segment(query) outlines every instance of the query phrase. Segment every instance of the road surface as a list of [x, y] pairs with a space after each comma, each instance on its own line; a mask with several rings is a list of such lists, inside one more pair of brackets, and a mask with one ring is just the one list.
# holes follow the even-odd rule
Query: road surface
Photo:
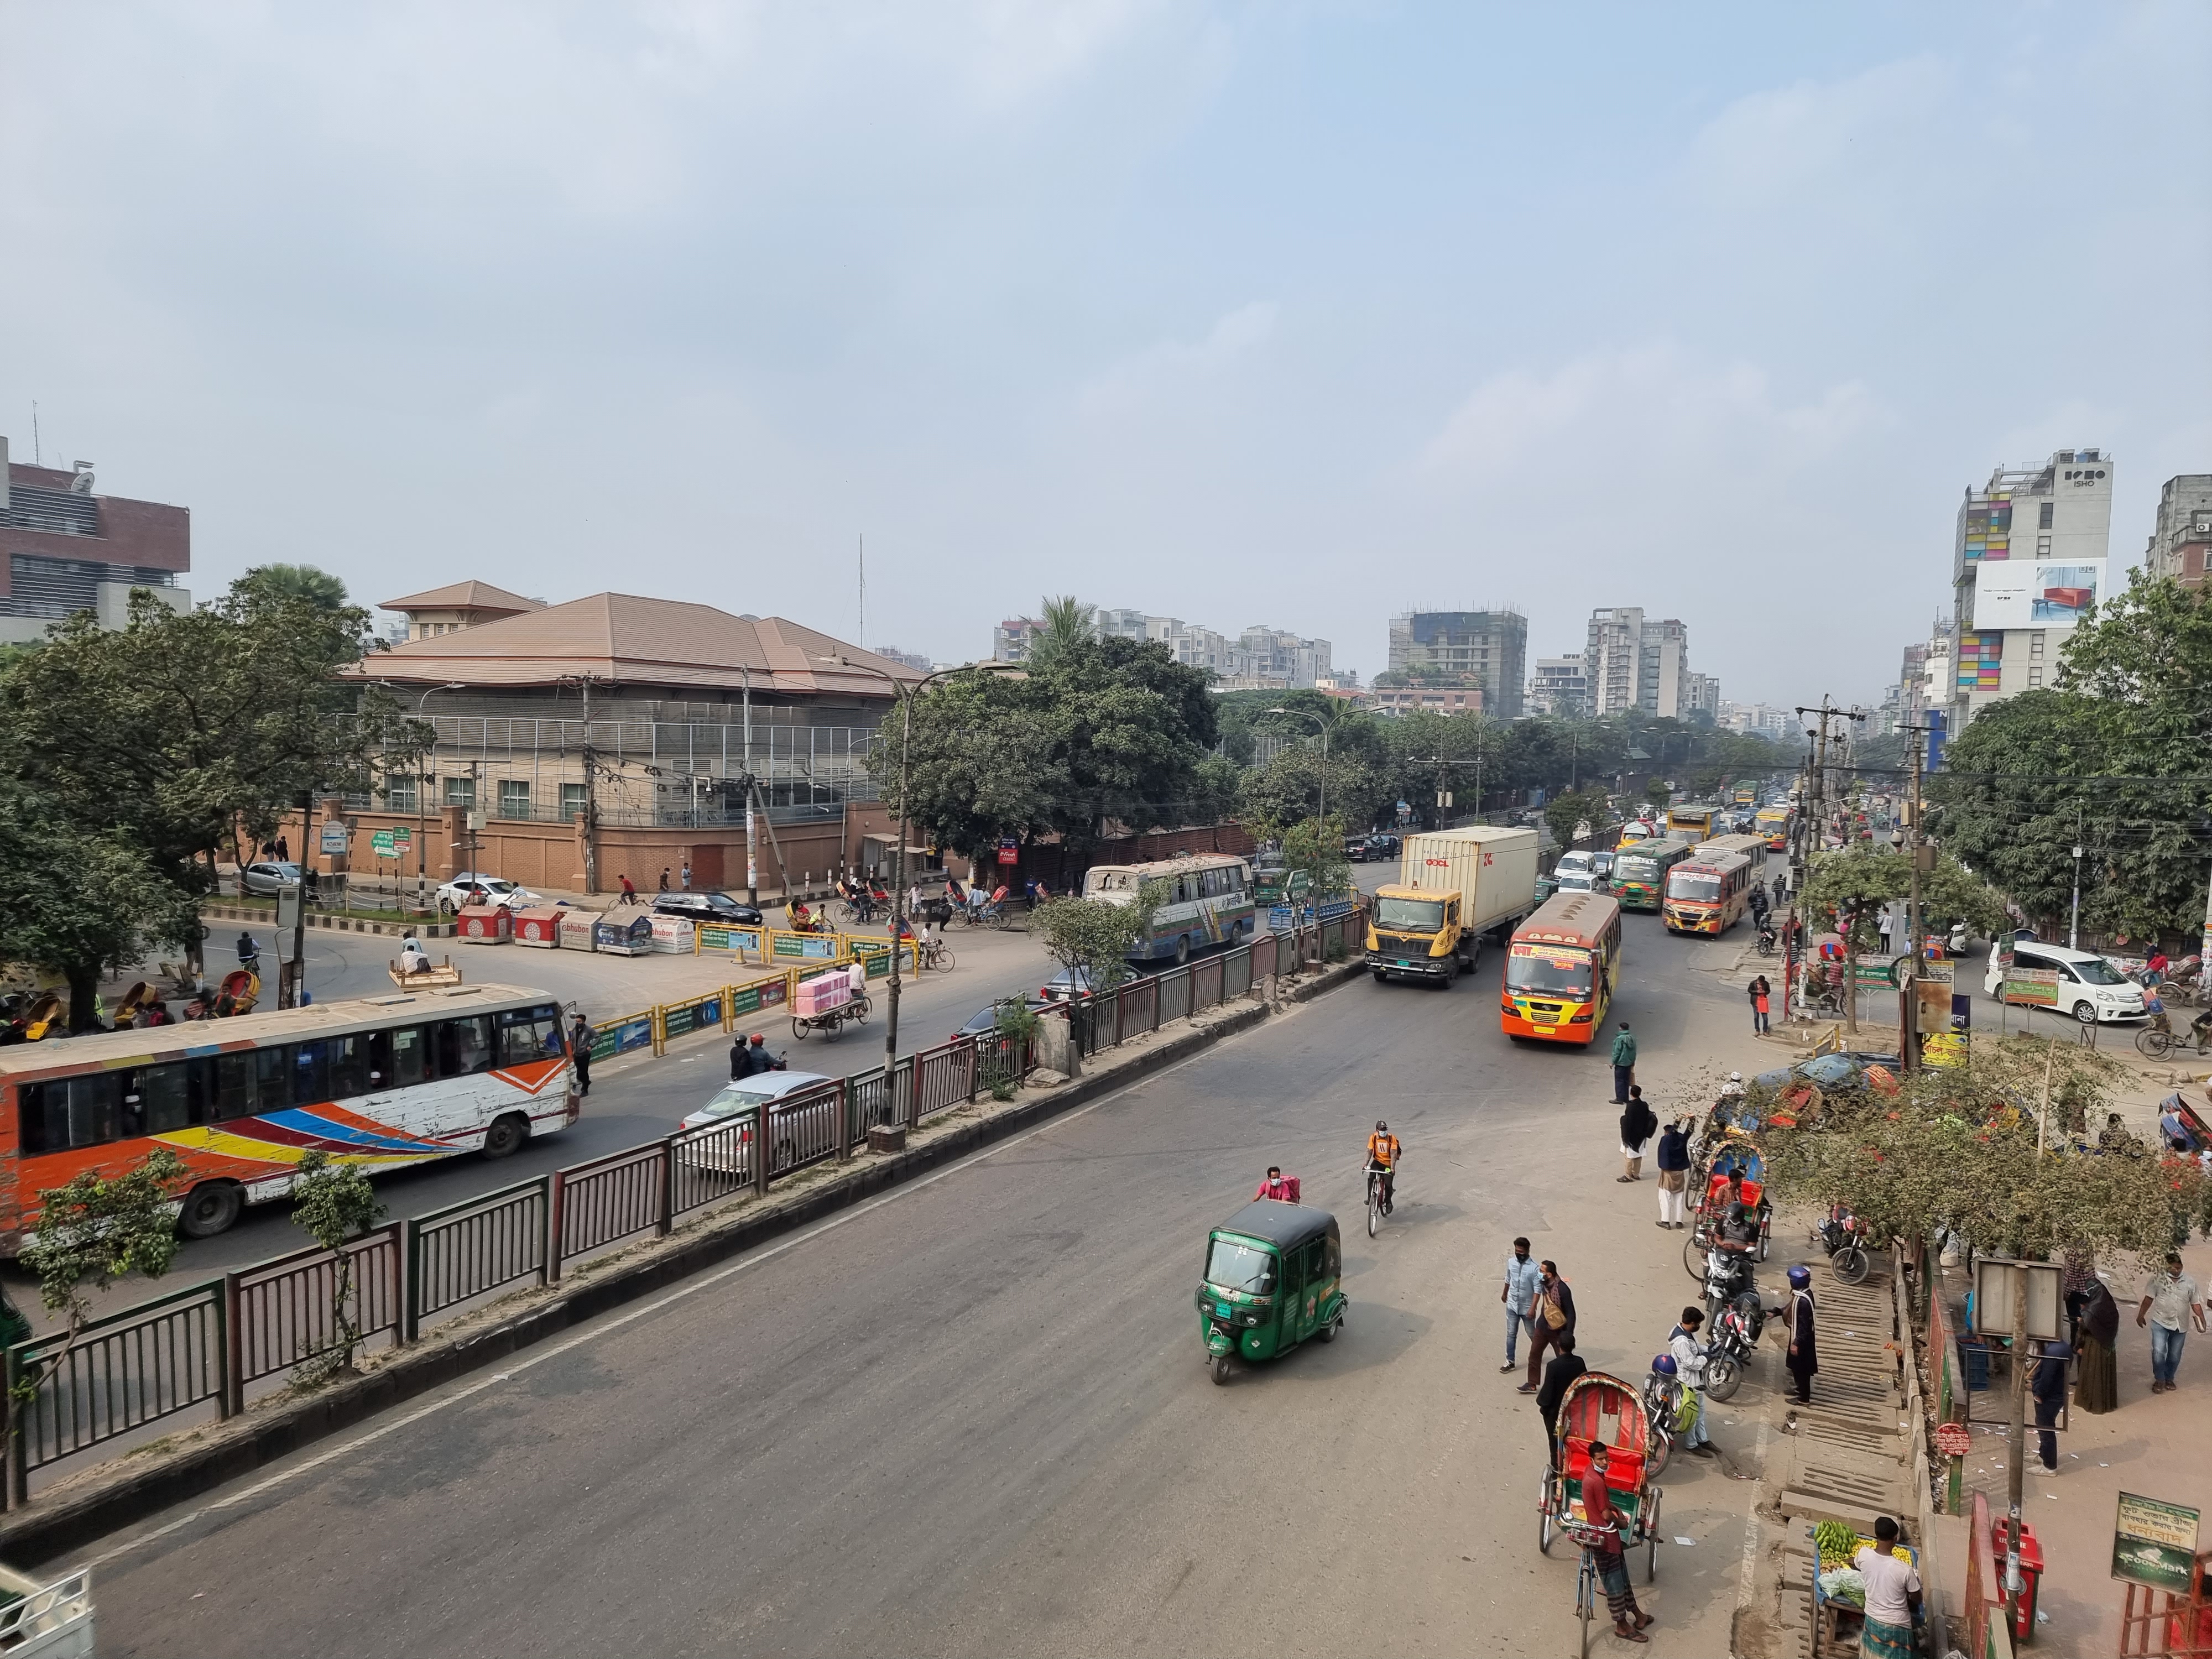
[[[102, 1645], [108, 1653], [505, 1655], [581, 1646], [649, 1653], [1558, 1652], [1571, 1632], [1574, 1562], [1537, 1555], [1534, 1502], [1542, 1456], [1534, 1407], [1500, 1372], [1499, 1267], [1513, 1234], [1526, 1231], [1576, 1285], [1588, 1358], [1639, 1380], [1687, 1293], [1677, 1235], [1655, 1233], [1652, 1183], [1621, 1188], [1603, 1054], [1512, 1048], [1496, 1030], [1498, 951], [1450, 992], [1358, 981], [1125, 1091], [616, 1316], [113, 1540], [98, 1571]], [[1304, 1176], [1306, 1196], [1346, 1218], [1346, 1336], [1212, 1386], [1190, 1305], [1206, 1228], [1241, 1206], [1270, 1160]], [[1668, 1475], [1659, 1582], [1654, 1654], [1725, 1651], [1753, 1486], [1692, 1460]], [[1622, 1014], [1640, 1030], [1647, 1083], [1665, 1108], [1673, 1054], [1742, 1065], [1753, 1053], [1740, 989], [1691, 967], [1715, 948], [1664, 938], [1655, 917], [1630, 917]], [[1359, 1224], [1359, 1147], [1380, 1115], [1408, 1146], [1399, 1212], [1371, 1243]], [[1723, 1412], [1716, 1438], [1747, 1468], [1749, 1431]]]

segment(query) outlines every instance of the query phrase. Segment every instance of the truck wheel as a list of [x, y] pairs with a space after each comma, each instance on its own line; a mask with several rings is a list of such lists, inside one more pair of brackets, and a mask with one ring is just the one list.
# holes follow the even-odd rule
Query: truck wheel
[[1447, 957], [1447, 964], [1439, 984], [1441, 988], [1449, 991], [1455, 984], [1458, 975], [1460, 964], [1456, 955]]
[[1387, 983], [1388, 975], [1384, 970], [1378, 969], [1372, 970], [1372, 976], [1375, 982], [1378, 984]]

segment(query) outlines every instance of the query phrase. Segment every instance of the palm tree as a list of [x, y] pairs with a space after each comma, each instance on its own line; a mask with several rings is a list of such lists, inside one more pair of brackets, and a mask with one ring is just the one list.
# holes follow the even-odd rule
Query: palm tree
[[1046, 669], [1070, 656], [1078, 647], [1095, 639], [1089, 609], [1072, 594], [1043, 600], [1041, 624], [1033, 640], [1027, 659], [1030, 666]]
[[251, 568], [238, 580], [237, 586], [252, 588], [272, 599], [302, 599], [325, 611], [343, 610], [348, 603], [348, 591], [340, 578], [311, 565], [276, 563]]

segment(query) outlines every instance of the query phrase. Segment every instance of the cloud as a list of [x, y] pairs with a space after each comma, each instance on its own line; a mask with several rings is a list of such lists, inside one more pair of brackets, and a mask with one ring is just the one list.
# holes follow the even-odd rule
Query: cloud
[[1684, 155], [1684, 172], [1693, 185], [1716, 198], [1740, 208], [1827, 193], [1853, 182], [1893, 182], [1899, 170], [1926, 168], [1931, 158], [1924, 131], [1944, 117], [1955, 90], [1951, 66], [1930, 54], [1897, 61], [1829, 82], [1805, 80], [1746, 94], [1728, 104], [1694, 136]]
[[1268, 343], [1274, 334], [1279, 307], [1272, 301], [1254, 301], [1222, 314], [1200, 339], [1160, 341], [1118, 362], [1083, 386], [1075, 399], [1079, 411], [1087, 416], [1118, 416], [1133, 411], [1164, 396], [1176, 396], [1220, 375]]

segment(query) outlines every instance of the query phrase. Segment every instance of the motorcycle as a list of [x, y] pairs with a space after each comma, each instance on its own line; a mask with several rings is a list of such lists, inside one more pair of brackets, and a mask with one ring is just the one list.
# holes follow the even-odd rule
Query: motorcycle
[[1721, 1310], [1746, 1293], [1755, 1294], [1753, 1255], [1748, 1251], [1724, 1250], [1716, 1245], [1707, 1250], [1705, 1295], [1709, 1319], [1717, 1319]]
[[1655, 1370], [1649, 1374], [1642, 1394], [1649, 1427], [1645, 1465], [1647, 1474], [1654, 1478], [1662, 1472], [1672, 1455], [1677, 1432], [1675, 1426], [1681, 1409], [1681, 1385], [1679, 1380]]
[[1778, 935], [1771, 923], [1762, 921], [1759, 925], [1757, 933], [1757, 949], [1759, 955], [1768, 957], [1774, 955], [1778, 947]]
[[1856, 1217], [1846, 1212], [1839, 1216], [1832, 1214], [1813, 1231], [1812, 1240], [1828, 1254], [1831, 1268], [1839, 1284], [1851, 1286], [1864, 1281], [1871, 1267], [1864, 1231]]
[[1704, 1388], [1708, 1399], [1724, 1402], [1736, 1392], [1764, 1325], [1766, 1311], [1755, 1291], [1747, 1291], [1722, 1310], [1713, 1322], [1713, 1334], [1705, 1346], [1706, 1359]]

